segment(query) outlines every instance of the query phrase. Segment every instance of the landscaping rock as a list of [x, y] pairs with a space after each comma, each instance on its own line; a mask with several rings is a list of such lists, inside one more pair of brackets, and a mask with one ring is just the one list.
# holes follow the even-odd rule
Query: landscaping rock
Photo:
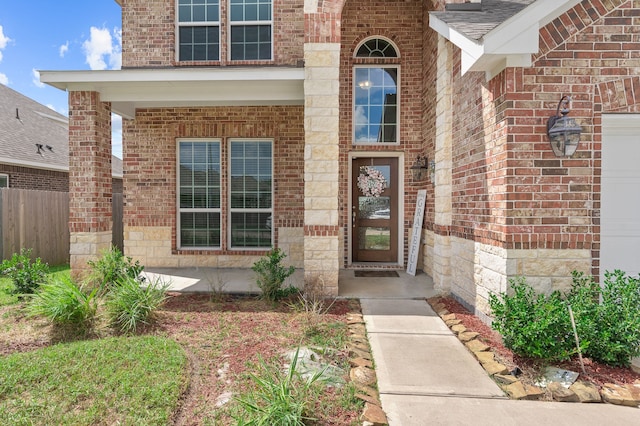
[[552, 382], [547, 385], [547, 388], [551, 393], [553, 399], [560, 402], [580, 402], [580, 399], [577, 394], [560, 383], [558, 382]]
[[353, 383], [358, 391], [364, 394], [369, 396], [378, 401], [380, 400], [378, 391], [372, 387], [370, 386], [362, 385], [357, 383]]
[[580, 402], [585, 403], [601, 403], [601, 397], [597, 387], [593, 384], [588, 382], [578, 381], [571, 385], [569, 389], [575, 393], [578, 397]]
[[354, 357], [360, 357], [371, 361], [372, 357], [369, 351], [364, 351], [354, 348], [350, 348], [349, 351], [349, 356]]
[[377, 405], [379, 404], [379, 401], [375, 398], [369, 395], [361, 393], [357, 393], [356, 395], [355, 393], [355, 397], [361, 400], [372, 404]]
[[485, 351], [483, 352], [479, 352], [473, 353], [481, 364], [490, 363], [495, 361], [495, 357], [493, 352], [489, 351]]
[[446, 314], [441, 316], [441, 319], [446, 323], [447, 321], [456, 320], [456, 318], [455, 314]]
[[366, 386], [375, 384], [377, 381], [375, 371], [369, 368], [363, 367], [362, 366], [351, 369], [350, 373], [350, 377], [352, 381], [358, 384]]
[[368, 422], [374, 426], [382, 426], [388, 423], [386, 415], [382, 409], [378, 406], [370, 403], [365, 403], [365, 407], [362, 416], [361, 420]]
[[461, 321], [457, 319], [452, 319], [454, 320], [449, 320], [445, 321], [445, 324], [449, 327], [453, 327], [453, 326], [461, 324]]
[[482, 364], [483, 367], [490, 376], [492, 376], [498, 374], [508, 374], [509, 370], [507, 367], [497, 362], [493, 361], [491, 362]]
[[373, 368], [372, 361], [361, 357], [357, 357], [359, 358], [354, 358], [350, 360], [350, 365], [353, 367], [358, 367], [360, 366], [369, 368]]
[[497, 383], [500, 384], [505, 385], [509, 385], [514, 383], [518, 381], [519, 380], [515, 377], [509, 374], [497, 374], [493, 376]]
[[351, 344], [350, 342], [350, 348], [353, 349], [360, 351], [369, 352], [369, 348], [368, 344], [360, 343], [356, 342], [352, 342]]
[[613, 404], [618, 405], [633, 407], [638, 407], [639, 401], [635, 400], [631, 392], [627, 387], [609, 383], [603, 385], [603, 387], [600, 392], [603, 400], [606, 402]]
[[480, 334], [476, 332], [472, 332], [466, 331], [459, 334], [458, 337], [463, 343], [466, 342], [470, 341], [476, 338], [476, 337]]
[[465, 345], [468, 349], [474, 353], [487, 351], [491, 348], [485, 344], [476, 339], [465, 343]]
[[451, 327], [451, 330], [457, 335], [466, 331], [467, 330], [465, 326], [461, 324], [459, 324]]
[[543, 390], [535, 386], [530, 386], [523, 384], [520, 380], [505, 387], [505, 390], [512, 399], [521, 400], [539, 400], [544, 394]]

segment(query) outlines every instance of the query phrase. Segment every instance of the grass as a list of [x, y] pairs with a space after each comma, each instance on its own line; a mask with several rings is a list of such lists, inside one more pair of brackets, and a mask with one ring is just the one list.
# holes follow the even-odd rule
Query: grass
[[169, 423], [186, 385], [186, 356], [178, 344], [168, 339], [150, 336], [126, 338], [122, 337], [60, 344], [30, 352], [14, 354], [0, 358], [0, 424], [25, 425], [67, 425], [108, 423], [113, 424], [130, 424], [163, 425]]

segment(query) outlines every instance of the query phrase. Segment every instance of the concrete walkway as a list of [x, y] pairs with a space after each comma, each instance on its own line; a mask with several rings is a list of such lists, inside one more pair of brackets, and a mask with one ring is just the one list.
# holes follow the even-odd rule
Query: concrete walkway
[[582, 426], [599, 425], [640, 425], [640, 410], [636, 408], [622, 407], [606, 404], [559, 403], [536, 401], [514, 401], [508, 399], [470, 353], [424, 300], [362, 298], [361, 303], [378, 379], [378, 385], [383, 409], [387, 415], [390, 426], [472, 425], [476, 426], [519, 425], [578, 425]]

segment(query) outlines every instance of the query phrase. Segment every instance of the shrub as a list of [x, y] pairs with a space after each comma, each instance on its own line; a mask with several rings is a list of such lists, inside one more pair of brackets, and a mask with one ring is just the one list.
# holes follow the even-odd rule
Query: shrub
[[103, 251], [100, 258], [94, 261], [87, 262], [91, 270], [88, 280], [96, 285], [99, 289], [101, 293], [105, 293], [112, 287], [127, 278], [132, 278], [137, 279], [144, 270], [144, 266], [140, 265], [139, 261], [133, 263], [131, 257], [125, 257], [117, 247], [113, 246], [108, 250]]
[[559, 292], [554, 292], [548, 296], [538, 294], [528, 285], [523, 277], [510, 280], [510, 284], [513, 294], [501, 294], [501, 298], [491, 293], [489, 303], [494, 316], [492, 327], [502, 335], [505, 345], [517, 354], [549, 360], [559, 360], [568, 359], [574, 351], [574, 341], [571, 336], [571, 328], [568, 310]]
[[28, 312], [32, 315], [44, 316], [55, 324], [62, 325], [75, 325], [84, 327], [90, 324], [95, 317], [97, 307], [96, 294], [96, 289], [87, 294], [69, 278], [65, 277], [60, 277], [51, 282], [43, 284], [40, 288], [34, 295], [27, 307]]
[[119, 280], [117, 285], [111, 287], [110, 291], [106, 294], [106, 307], [112, 324], [116, 327], [123, 333], [133, 333], [142, 324], [147, 324], [151, 322], [154, 312], [159, 308], [166, 298], [166, 292], [170, 283], [163, 283], [158, 280], [150, 282], [144, 286], [136, 279], [128, 276]]
[[256, 279], [258, 287], [261, 289], [262, 293], [261, 297], [267, 300], [274, 301], [293, 293], [292, 288], [286, 289], [281, 289], [285, 279], [295, 272], [295, 268], [292, 266], [285, 268], [281, 263], [286, 256], [279, 248], [273, 248], [269, 253], [253, 264], [252, 269], [257, 275]]
[[32, 294], [42, 284], [46, 281], [46, 275], [48, 272], [48, 264], [42, 263], [40, 258], [36, 258], [34, 262], [31, 261], [31, 249], [22, 249], [19, 254], [15, 252], [11, 259], [4, 260], [0, 265], [0, 271], [11, 279], [15, 287], [14, 292], [17, 294]]
[[605, 279], [601, 289], [592, 277], [586, 277], [582, 274], [574, 273], [574, 283], [568, 298], [575, 315], [578, 333], [581, 339], [587, 342], [584, 346], [584, 352], [586, 356], [609, 365], [622, 366], [628, 366], [632, 358], [640, 354], [640, 277], [634, 278], [628, 276], [619, 269], [612, 272], [604, 272]]
[[245, 396], [235, 399], [240, 403], [242, 411], [234, 416], [238, 425], [265, 426], [277, 425], [282, 426], [304, 426], [306, 420], [316, 420], [306, 416], [306, 412], [310, 406], [312, 386], [323, 377], [324, 371], [320, 370], [316, 372], [307, 379], [303, 379], [296, 370], [299, 354], [298, 347], [289, 366], [284, 372], [277, 367], [268, 365], [260, 357], [261, 375], [249, 374], [256, 386], [255, 390], [248, 392]]

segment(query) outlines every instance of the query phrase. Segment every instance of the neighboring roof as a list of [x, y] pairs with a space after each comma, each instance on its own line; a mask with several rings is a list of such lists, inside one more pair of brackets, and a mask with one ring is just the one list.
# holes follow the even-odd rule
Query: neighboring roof
[[582, 0], [482, 0], [482, 7], [480, 11], [464, 11], [450, 10], [430, 12], [429, 26], [461, 49], [461, 69], [462, 75], [468, 71], [485, 71], [488, 80], [507, 67], [524, 67], [531, 66], [531, 56], [539, 52], [539, 30], [544, 26], [578, 4]]
[[451, 28], [456, 30], [462, 34], [473, 40], [479, 40], [485, 35], [498, 26], [521, 11], [536, 0], [482, 0], [482, 7], [480, 11], [474, 11], [470, 10], [466, 11], [450, 11], [432, 12], [430, 15], [436, 17], [447, 24]]
[[145, 68], [113, 70], [77, 71], [40, 71], [41, 81], [59, 89], [69, 91], [99, 91], [101, 101], [110, 102], [113, 112], [127, 119], [133, 119], [137, 108], [187, 107], [206, 106], [255, 105], [304, 105], [304, 69], [296, 67], [217, 67], [177, 68], [173, 67], [149, 69]]
[[[68, 171], [68, 121], [66, 117], [43, 105], [19, 93], [4, 85], [0, 84], [0, 162], [9, 164], [42, 169], [62, 171]], [[41, 150], [36, 144], [42, 145]]]
[[[0, 84], [0, 163], [31, 168], [68, 172], [69, 166], [68, 121], [67, 117], [23, 95], [4, 85]], [[112, 172], [114, 177], [122, 177], [123, 173], [122, 160], [112, 155]]]

